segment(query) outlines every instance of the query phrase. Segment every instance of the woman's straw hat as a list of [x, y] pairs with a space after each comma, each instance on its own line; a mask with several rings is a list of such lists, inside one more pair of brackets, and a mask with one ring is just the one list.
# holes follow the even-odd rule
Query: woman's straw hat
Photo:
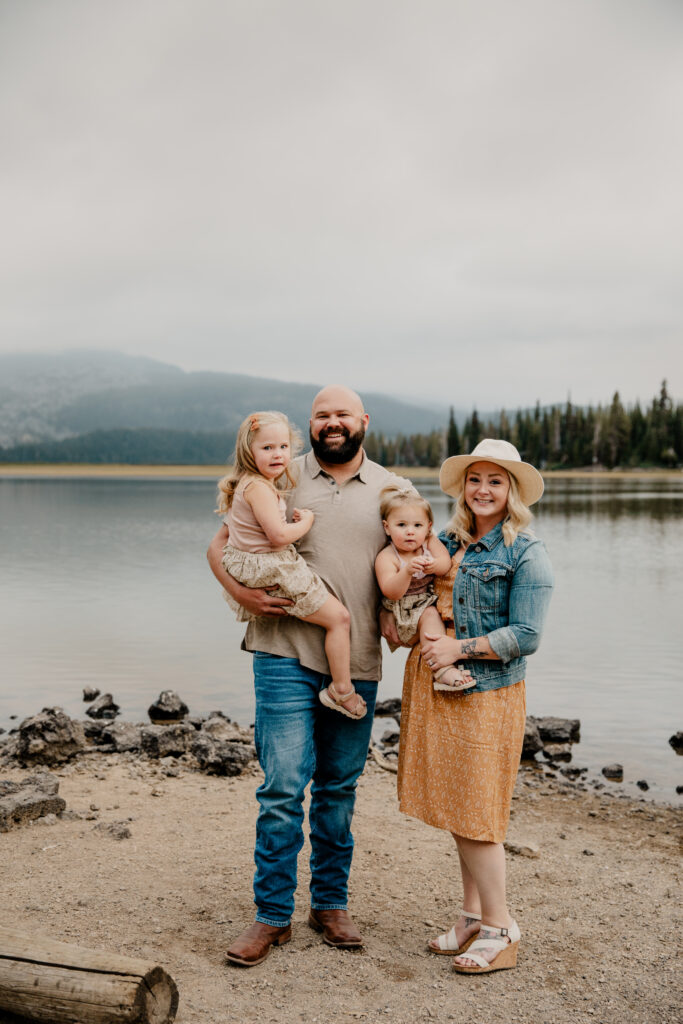
[[464, 475], [468, 467], [474, 463], [484, 461], [497, 464], [514, 476], [517, 482], [522, 502], [529, 507], [541, 498], [544, 488], [544, 483], [540, 473], [530, 464], [522, 461], [518, 451], [512, 444], [504, 440], [494, 439], [485, 439], [479, 442], [471, 454], [454, 456], [447, 458], [441, 467], [439, 480], [441, 488], [446, 494], [457, 497], [462, 488]]

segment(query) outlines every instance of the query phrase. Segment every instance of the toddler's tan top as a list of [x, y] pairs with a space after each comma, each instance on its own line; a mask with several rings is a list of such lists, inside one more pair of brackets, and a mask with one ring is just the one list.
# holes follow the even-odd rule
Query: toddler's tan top
[[[251, 481], [247, 480], [244, 484], [239, 484], [235, 492], [232, 504], [223, 521], [229, 530], [229, 543], [239, 550], [252, 553], [263, 553], [277, 550], [269, 540], [255, 516], [251, 507], [244, 496], [244, 492]], [[283, 522], [286, 523], [286, 503], [282, 497], [278, 495], [277, 499], [279, 511]]]

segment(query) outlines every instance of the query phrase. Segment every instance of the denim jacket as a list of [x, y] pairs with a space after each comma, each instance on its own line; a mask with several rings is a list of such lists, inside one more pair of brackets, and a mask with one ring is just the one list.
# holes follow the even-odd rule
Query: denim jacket
[[[455, 579], [453, 591], [453, 606], [455, 633], [458, 639], [486, 636], [493, 650], [502, 660], [468, 660], [465, 664], [477, 681], [477, 686], [466, 692], [473, 693], [512, 685], [525, 678], [526, 656], [537, 650], [553, 587], [553, 573], [545, 547], [541, 541], [532, 535], [519, 534], [510, 548], [504, 545], [501, 522], [478, 541], [468, 546]], [[452, 556], [459, 547], [455, 537], [441, 532], [440, 537]]]

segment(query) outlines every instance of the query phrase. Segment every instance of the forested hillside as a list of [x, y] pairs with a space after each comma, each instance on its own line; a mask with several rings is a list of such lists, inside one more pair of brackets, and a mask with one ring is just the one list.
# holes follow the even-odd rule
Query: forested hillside
[[[567, 404], [518, 411], [512, 415], [504, 411], [482, 422], [475, 410], [459, 430], [453, 410], [442, 428], [423, 432], [404, 432], [392, 437], [381, 431], [369, 431], [365, 444], [369, 457], [385, 465], [438, 467], [446, 455], [471, 451], [480, 439], [487, 436], [503, 437], [517, 446], [524, 459], [542, 468], [606, 467], [677, 467], [683, 463], [683, 405], [672, 402], [664, 381], [658, 396], [644, 409], [638, 404], [625, 409], [617, 392], [608, 406], [582, 408]], [[0, 462], [46, 462], [156, 464], [220, 464], [229, 459], [235, 440], [235, 431], [189, 431], [142, 428], [92, 431], [66, 440], [25, 443], [0, 449]]]

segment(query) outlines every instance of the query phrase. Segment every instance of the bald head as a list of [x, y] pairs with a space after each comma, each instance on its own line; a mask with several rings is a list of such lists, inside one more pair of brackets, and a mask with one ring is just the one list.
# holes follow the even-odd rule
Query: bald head
[[318, 393], [313, 401], [310, 424], [310, 437], [314, 453], [322, 465], [355, 466], [362, 460], [362, 446], [369, 418], [365, 412], [359, 395], [352, 390], [342, 386], [327, 386]]
[[329, 385], [324, 388], [315, 396], [312, 406], [312, 418], [315, 418], [317, 412], [321, 409], [329, 411], [347, 411], [360, 418], [364, 415], [364, 407], [360, 396], [354, 391], [343, 386]]

